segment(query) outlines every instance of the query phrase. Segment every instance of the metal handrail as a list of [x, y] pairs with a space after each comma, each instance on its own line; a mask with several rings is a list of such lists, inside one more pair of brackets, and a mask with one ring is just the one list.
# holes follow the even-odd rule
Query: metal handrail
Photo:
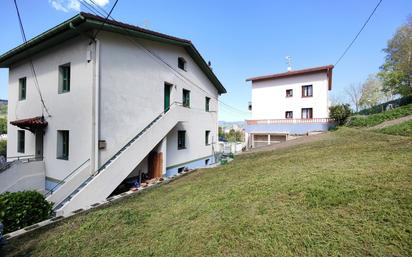
[[68, 178], [78, 170], [85, 164], [89, 161], [90, 161], [90, 158], [89, 158], [71, 172], [64, 178], [58, 182], [55, 186], [46, 193], [45, 196], [51, 195], [57, 187], [61, 186], [60, 185], [65, 183]]
[[5, 162], [5, 163], [0, 164], [0, 172], [2, 172], [8, 169], [12, 166], [18, 163], [23, 163], [23, 161], [28, 161], [26, 162], [35, 161], [39, 161], [43, 160], [43, 156], [39, 156], [37, 157], [34, 155], [25, 155], [25, 156], [7, 157], [8, 158], [15, 158], [15, 160]]
[[58, 209], [62, 206], [63, 206], [66, 200], [66, 199], [70, 199], [70, 198], [76, 190], [89, 181], [90, 181], [91, 177], [96, 176], [103, 170], [115, 159], [127, 148], [138, 138], [151, 126], [156, 122], [165, 114], [169, 111], [170, 111], [171, 107], [175, 105], [182, 105], [182, 103], [175, 101], [165, 110], [163, 111], [153, 120], [144, 128], [130, 140], [118, 151], [109, 159], [93, 174], [89, 176], [74, 190], [66, 197], [61, 201], [59, 205], [58, 205], [53, 209]]

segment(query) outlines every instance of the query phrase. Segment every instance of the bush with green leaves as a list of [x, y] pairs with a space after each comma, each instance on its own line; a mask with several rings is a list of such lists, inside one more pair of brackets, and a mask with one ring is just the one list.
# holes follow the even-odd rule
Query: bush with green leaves
[[351, 116], [352, 112], [350, 108], [349, 104], [340, 104], [336, 105], [329, 107], [330, 114], [330, 118], [332, 118], [338, 125], [342, 125], [345, 124], [346, 120]]
[[40, 193], [36, 191], [23, 191], [21, 192], [7, 192], [0, 194], [0, 221], [4, 226], [4, 232], [6, 233], [14, 231], [36, 223], [44, 220], [50, 217], [52, 212], [52, 204], [45, 200], [44, 196]]
[[5, 156], [6, 158], [7, 154], [7, 140], [0, 140], [0, 156]]
[[5, 118], [0, 118], [0, 134], [7, 134], [7, 119]]
[[369, 115], [362, 115], [353, 116], [348, 120], [347, 125], [351, 127], [371, 127], [379, 124], [385, 121], [390, 120], [396, 119], [402, 117], [410, 115], [412, 115], [412, 104], [402, 106], [391, 110], [380, 113]]

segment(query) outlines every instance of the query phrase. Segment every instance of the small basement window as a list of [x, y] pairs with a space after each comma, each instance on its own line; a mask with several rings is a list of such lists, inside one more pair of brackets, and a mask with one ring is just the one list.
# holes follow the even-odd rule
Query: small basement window
[[178, 133], [178, 150], [185, 149], [186, 147], [186, 131], [182, 130], [179, 130]]
[[58, 130], [57, 133], [57, 159], [69, 160], [69, 131], [67, 130]]
[[286, 97], [292, 97], [293, 95], [293, 90], [291, 89], [287, 89], [286, 92]]
[[205, 145], [209, 145], [210, 143], [209, 139], [210, 135], [210, 130], [206, 130], [205, 133]]
[[285, 118], [288, 119], [292, 119], [293, 117], [293, 111], [286, 111], [285, 114]]
[[190, 91], [185, 89], [183, 89], [182, 100], [183, 106], [186, 107], [190, 107]]
[[20, 153], [24, 153], [25, 151], [25, 131], [23, 130], [18, 130], [17, 139], [18, 144], [17, 145], [17, 152]]
[[70, 92], [70, 63], [69, 63], [67, 64], [66, 64], [59, 66], [59, 86], [58, 90], [59, 94], [63, 93]]
[[27, 81], [26, 77], [24, 77], [19, 79], [19, 98], [20, 102], [22, 100], [26, 100], [26, 90], [27, 92], [26, 81]]
[[186, 71], [186, 60], [182, 57], [178, 57], [178, 68], [179, 68]]
[[205, 161], [205, 165], [209, 165], [210, 159], [206, 159]]
[[210, 111], [210, 98], [209, 97], [205, 97], [205, 111], [208, 112]]

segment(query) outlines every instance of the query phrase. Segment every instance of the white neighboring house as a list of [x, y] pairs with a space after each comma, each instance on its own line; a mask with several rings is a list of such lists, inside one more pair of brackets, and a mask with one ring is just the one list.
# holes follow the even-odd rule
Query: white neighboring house
[[250, 148], [262, 146], [287, 140], [289, 135], [299, 135], [314, 131], [327, 131], [332, 124], [329, 118], [329, 104], [328, 93], [332, 88], [332, 75], [333, 65], [291, 71], [270, 75], [250, 78], [245, 81], [252, 81], [252, 101], [250, 105], [252, 115], [252, 119], [246, 121], [246, 131], [248, 135], [248, 147]]
[[[0, 172], [0, 192], [33, 189], [48, 192], [48, 200], [54, 202], [57, 213], [62, 214], [85, 207], [105, 199], [127, 178], [137, 178], [144, 174], [148, 178], [172, 176], [186, 168], [199, 168], [214, 163], [214, 148], [218, 135], [218, 96], [227, 92], [205, 61], [190, 41], [110, 20], [87, 13], [81, 13], [0, 56], [0, 67], [9, 69], [8, 143], [7, 154], [11, 162], [8, 168]], [[37, 76], [36, 82], [30, 62], [31, 60]]]

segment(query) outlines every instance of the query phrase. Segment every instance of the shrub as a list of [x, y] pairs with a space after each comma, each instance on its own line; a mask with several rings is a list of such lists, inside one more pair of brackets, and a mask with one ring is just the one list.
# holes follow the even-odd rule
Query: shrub
[[366, 116], [352, 116], [348, 122], [347, 125], [353, 127], [369, 127], [374, 126], [388, 120], [392, 120], [395, 119], [412, 114], [412, 104], [411, 104], [404, 106], [400, 107], [384, 112], [370, 115]]
[[5, 118], [0, 118], [0, 134], [7, 134], [7, 119]]
[[349, 104], [338, 104], [340, 105], [336, 105], [329, 107], [330, 114], [330, 118], [331, 118], [336, 121], [338, 125], [343, 125], [351, 114], [352, 113], [350, 108]]
[[5, 156], [6, 158], [7, 152], [7, 140], [0, 140], [0, 156]]
[[50, 217], [52, 210], [52, 204], [45, 200], [44, 196], [40, 193], [35, 191], [24, 191], [22, 192], [12, 192], [14, 193], [6, 192], [0, 195], [0, 221], [4, 226], [4, 232], [6, 233], [14, 231], [36, 223], [46, 219]]

